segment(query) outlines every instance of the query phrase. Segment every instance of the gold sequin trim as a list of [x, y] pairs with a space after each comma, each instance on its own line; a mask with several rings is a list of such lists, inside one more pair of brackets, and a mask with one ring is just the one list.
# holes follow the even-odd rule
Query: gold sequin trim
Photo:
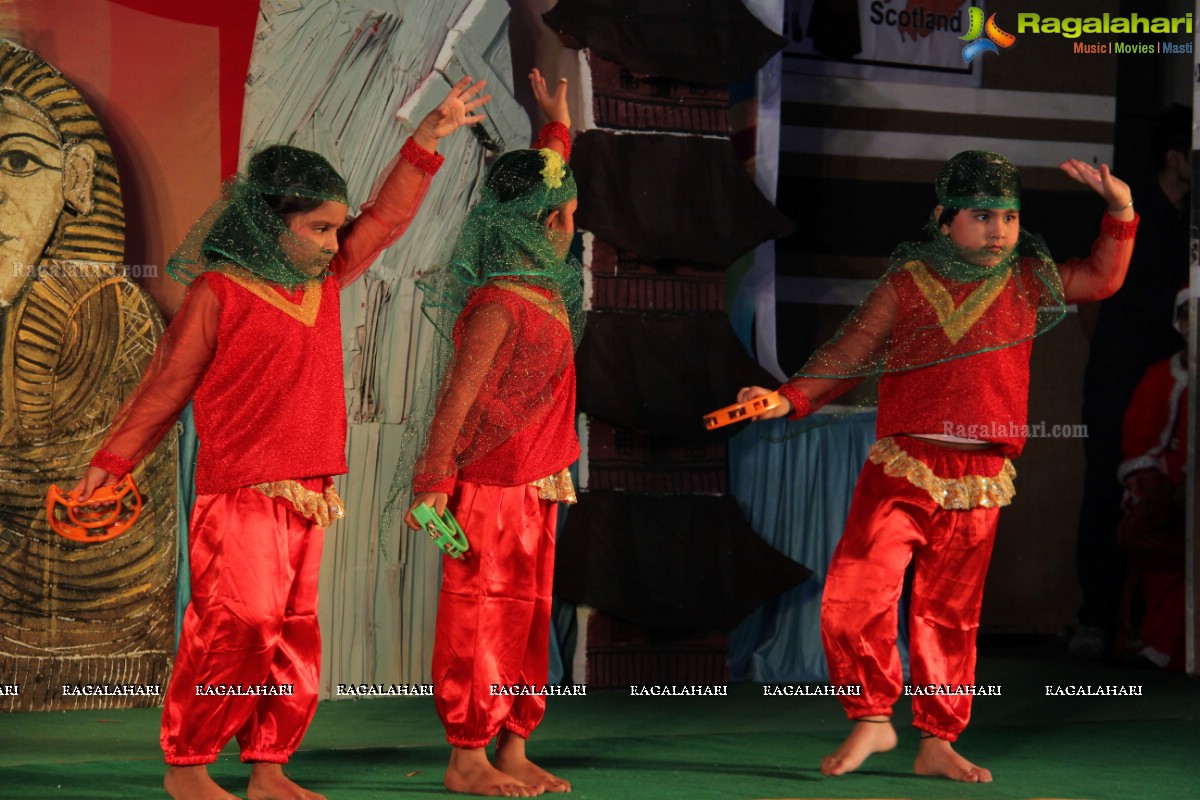
[[315, 327], [321, 304], [323, 283], [318, 282], [309, 282], [304, 285], [303, 297], [299, 303], [286, 299], [273, 289], [271, 285], [239, 266], [226, 263], [217, 267], [215, 271], [221, 272], [232, 281], [269, 304], [289, 315], [307, 327]]
[[549, 299], [529, 288], [509, 281], [497, 281], [493, 284], [498, 288], [513, 293], [542, 310], [569, 330], [570, 324], [565, 308], [561, 300], [554, 298]]
[[891, 477], [903, 478], [913, 485], [926, 491], [932, 500], [942, 508], [950, 510], [968, 510], [976, 508], [996, 508], [1009, 505], [1015, 495], [1014, 479], [1016, 471], [1010, 460], [1006, 458], [1000, 472], [994, 476], [969, 475], [958, 478], [943, 478], [935, 475], [928, 465], [906, 453], [890, 436], [876, 442], [869, 451], [870, 462], [882, 465], [886, 474]]
[[326, 486], [323, 494], [306, 488], [296, 480], [282, 480], [278, 481], [256, 484], [253, 488], [272, 498], [279, 498], [288, 501], [297, 513], [323, 528], [329, 527], [333, 522], [346, 516], [344, 504], [333, 485]]
[[568, 469], [564, 469], [557, 474], [533, 481], [528, 484], [539, 489], [539, 499], [568, 504], [577, 504], [577, 498], [574, 485]]
[[910, 261], [903, 266], [909, 272], [920, 291], [933, 308], [945, 334], [952, 344], [956, 344], [970, 329], [1003, 291], [1011, 275], [1011, 270], [1006, 269], [993, 271], [988, 278], [973, 290], [959, 305], [955, 304], [949, 291], [932, 275], [921, 261]]

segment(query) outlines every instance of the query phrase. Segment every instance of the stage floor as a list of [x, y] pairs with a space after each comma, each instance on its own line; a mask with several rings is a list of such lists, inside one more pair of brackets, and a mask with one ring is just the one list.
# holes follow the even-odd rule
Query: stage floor
[[[966, 786], [910, 773], [918, 737], [903, 699], [894, 718], [902, 738], [897, 750], [871, 758], [857, 774], [827, 779], [817, 769], [820, 758], [836, 746], [849, 727], [835, 699], [826, 697], [766, 696], [758, 684], [733, 685], [726, 697], [642, 697], [625, 690], [590, 691], [585, 697], [551, 698], [546, 720], [529, 744], [530, 754], [545, 767], [571, 781], [578, 800], [646, 800], [842, 798], [1017, 800], [1068, 798], [1075, 800], [1176, 800], [1199, 797], [1200, 683], [1182, 676], [1118, 666], [1071, 661], [1043, 649], [1007, 649], [980, 657], [977, 686], [1001, 686], [1001, 696], [976, 697], [972, 724], [957, 746], [967, 757], [994, 772], [993, 784]], [[158, 709], [0, 715], [0, 796], [13, 800], [161, 799], [162, 762], [158, 744]], [[448, 751], [430, 697], [323, 701], [302, 747], [288, 769], [294, 780], [335, 800], [448, 797], [440, 782]], [[244, 798], [247, 770], [231, 747], [210, 771], [225, 788]], [[1048, 687], [1141, 687], [1141, 696], [1065, 696], [1048, 693]]]

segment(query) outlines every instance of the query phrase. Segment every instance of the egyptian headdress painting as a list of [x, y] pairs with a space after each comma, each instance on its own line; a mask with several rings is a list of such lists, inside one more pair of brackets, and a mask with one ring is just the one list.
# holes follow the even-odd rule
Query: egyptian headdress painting
[[[0, 683], [20, 686], [18, 694], [0, 697], [0, 710], [25, 710], [153, 705], [161, 701], [144, 688], [166, 684], [173, 649], [176, 500], [175, 442], [171, 435], [132, 474], [147, 502], [133, 529], [109, 542], [83, 544], [64, 539], [48, 529], [44, 504], [51, 483], [69, 490], [82, 475], [122, 400], [135, 388], [163, 327], [148, 297], [124, 273], [124, 216], [115, 159], [95, 114], [69, 80], [33, 52], [0, 39], [0, 492]], [[105, 693], [74, 694], [71, 687], [110, 687]], [[142, 686], [141, 694], [121, 695], [124, 686]]]

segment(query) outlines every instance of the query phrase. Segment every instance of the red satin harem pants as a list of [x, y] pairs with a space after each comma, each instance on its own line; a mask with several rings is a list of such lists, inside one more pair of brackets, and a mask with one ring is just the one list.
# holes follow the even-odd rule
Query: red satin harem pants
[[[268, 497], [253, 488], [198, 496], [191, 518], [189, 541], [192, 598], [184, 617], [180, 643], [165, 702], [161, 728], [161, 743], [168, 765], [210, 764], [230, 738], [237, 737], [243, 761], [286, 763], [299, 744], [316, 709], [321, 651], [317, 591], [324, 530], [295, 512], [288, 504]], [[291, 694], [235, 694], [251, 688], [290, 687]]]
[[494, 694], [491, 687], [520, 685], [538, 691], [548, 682], [549, 644], [557, 503], [540, 499], [535, 486], [498, 487], [459, 481], [448, 505], [471, 542], [468, 557], [460, 560], [444, 557], [432, 664], [435, 704], [451, 745], [466, 748], [483, 748], [503, 729], [527, 738], [545, 714], [544, 694]]
[[[999, 507], [947, 510], [932, 499], [930, 492], [902, 476], [888, 476], [882, 464], [868, 462], [859, 476], [842, 539], [835, 550], [824, 588], [822, 607], [822, 639], [833, 685], [861, 685], [861, 696], [839, 696], [849, 719], [890, 714], [903, 689], [902, 669], [896, 645], [899, 600], [910, 559], [914, 568], [909, 621], [911, 682], [914, 687], [973, 685], [977, 634], [985, 578], [993, 546]], [[939, 479], [998, 475], [1006, 460], [997, 451], [960, 451], [897, 436], [907, 454], [928, 466]], [[913, 694], [914, 726], [947, 741], [955, 741], [970, 720], [971, 694]]]

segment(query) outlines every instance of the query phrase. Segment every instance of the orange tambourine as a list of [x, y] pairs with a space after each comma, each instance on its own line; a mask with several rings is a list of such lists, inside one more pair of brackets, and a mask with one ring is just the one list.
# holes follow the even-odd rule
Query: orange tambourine
[[754, 417], [781, 405], [781, 398], [778, 392], [772, 392], [742, 403], [728, 406], [704, 416], [705, 429], [711, 430]]
[[86, 502], [81, 502], [52, 484], [46, 499], [47, 520], [50, 526], [56, 533], [70, 540], [87, 543], [96, 543], [110, 540], [129, 530], [136, 522], [142, 509], [143, 501], [130, 474], [114, 485], [96, 489]]

